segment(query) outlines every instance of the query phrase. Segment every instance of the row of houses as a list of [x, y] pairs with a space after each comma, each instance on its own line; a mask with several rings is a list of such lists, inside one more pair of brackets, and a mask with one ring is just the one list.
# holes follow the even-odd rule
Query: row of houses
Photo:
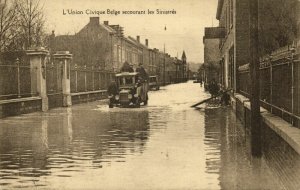
[[[300, 2], [296, 0], [287, 0], [285, 1], [260, 1], [258, 12], [259, 20], [258, 27], [259, 33], [258, 40], [259, 38], [260, 74], [260, 93], [261, 105], [272, 113], [281, 117], [295, 126], [300, 127], [300, 95], [300, 83], [299, 78], [300, 74], [299, 57], [300, 37], [299, 39], [300, 19]], [[204, 47], [204, 63], [200, 69], [203, 80], [208, 83], [213, 80], [217, 81], [223, 88], [232, 89], [231, 94], [232, 98], [241, 95], [247, 98], [251, 98], [251, 85], [249, 68], [250, 54], [249, 5], [249, 0], [218, 0], [218, 6], [216, 12], [216, 17], [219, 22], [219, 26], [215, 27], [206, 27], [203, 39]]]
[[149, 74], [158, 76], [159, 80], [162, 84], [184, 81], [187, 77], [187, 65], [185, 52], [183, 52], [181, 60], [175, 57], [171, 57], [168, 53], [161, 51], [156, 48], [150, 48], [148, 38], [142, 44], [140, 36], [132, 37], [124, 37], [124, 28], [119, 25], [111, 25], [108, 20], [101, 23], [99, 17], [90, 17], [90, 22], [77, 33], [73, 35], [61, 35], [55, 36], [54, 31], [50, 37], [49, 46], [50, 53], [52, 54], [58, 51], [68, 51], [73, 54], [73, 65], [92, 67], [92, 66], [101, 67], [102, 70], [114, 72], [118, 72], [122, 66], [124, 62], [127, 62], [135, 68], [141, 63]]

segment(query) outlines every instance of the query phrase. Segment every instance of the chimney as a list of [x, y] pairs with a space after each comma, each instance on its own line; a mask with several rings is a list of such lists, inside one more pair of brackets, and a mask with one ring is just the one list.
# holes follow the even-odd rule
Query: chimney
[[107, 26], [109, 25], [109, 21], [104, 21], [104, 25], [108, 25]]
[[140, 36], [137, 36], [136, 38], [139, 43], [140, 43]]
[[101, 24], [100, 23], [100, 21], [99, 17], [90, 17], [90, 24], [97, 25]]
[[148, 48], [148, 39], [145, 39], [145, 44]]

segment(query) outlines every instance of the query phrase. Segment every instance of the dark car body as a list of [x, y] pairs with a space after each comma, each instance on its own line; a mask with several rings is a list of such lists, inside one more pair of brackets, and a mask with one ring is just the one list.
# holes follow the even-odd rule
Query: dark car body
[[139, 79], [138, 73], [134, 72], [121, 72], [123, 73], [118, 73], [115, 78], [118, 88], [118, 93], [114, 96], [110, 96], [110, 101], [109, 106], [111, 107], [115, 106], [126, 107], [139, 107], [142, 102], [146, 105], [148, 101], [148, 95], [147, 97], [148, 87], [147, 89], [148, 83], [145, 81], [143, 81]]

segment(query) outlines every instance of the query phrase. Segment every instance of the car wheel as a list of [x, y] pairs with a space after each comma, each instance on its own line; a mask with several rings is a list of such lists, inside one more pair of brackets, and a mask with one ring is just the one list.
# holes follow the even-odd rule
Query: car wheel
[[147, 105], [148, 104], [148, 100], [145, 100], [144, 103], [144, 105]]
[[137, 98], [135, 105], [138, 109], [140, 106], [140, 98]]

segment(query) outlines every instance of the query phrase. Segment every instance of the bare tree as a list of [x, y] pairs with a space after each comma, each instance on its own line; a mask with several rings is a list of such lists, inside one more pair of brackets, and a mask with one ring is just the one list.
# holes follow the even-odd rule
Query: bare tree
[[9, 1], [5, 0], [1, 2], [0, 7], [0, 52], [2, 52], [7, 49], [7, 48], [17, 36], [18, 32], [16, 30], [18, 23], [18, 13], [16, 7], [16, 1], [14, 1], [9, 3], [7, 2]]
[[18, 20], [20, 31], [21, 31], [19, 41], [18, 43], [24, 48], [28, 48], [34, 46], [39, 46], [43, 45], [43, 43], [45, 36], [44, 26], [45, 22], [44, 18], [43, 9], [42, 5], [41, 5], [39, 0], [18, 0], [17, 6], [18, 16]]

